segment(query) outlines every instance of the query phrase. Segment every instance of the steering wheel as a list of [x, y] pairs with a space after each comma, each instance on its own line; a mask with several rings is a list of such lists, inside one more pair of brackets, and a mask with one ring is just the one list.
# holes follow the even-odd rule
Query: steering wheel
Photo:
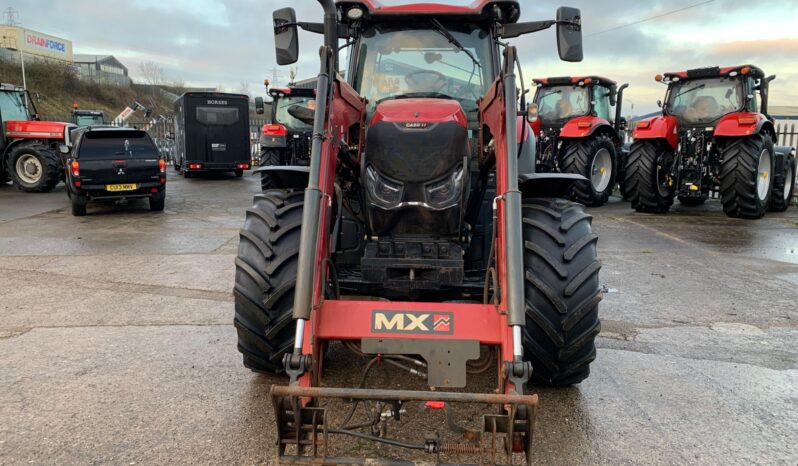
[[[407, 85], [412, 89], [418, 89], [427, 86], [430, 88], [424, 90], [431, 92], [439, 92], [448, 86], [448, 78], [443, 74], [437, 71], [429, 70], [415, 70], [405, 75], [404, 79]], [[430, 75], [434, 77], [434, 80], [426, 80], [428, 79], [418, 80], [416, 77], [420, 75]]]

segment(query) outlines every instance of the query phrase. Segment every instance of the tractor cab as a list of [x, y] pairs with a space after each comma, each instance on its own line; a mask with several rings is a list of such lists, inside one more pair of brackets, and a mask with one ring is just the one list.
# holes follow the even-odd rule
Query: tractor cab
[[24, 88], [16, 86], [12, 84], [2, 83], [0, 86], [0, 117], [4, 123], [7, 121], [27, 121], [36, 119], [36, 112], [35, 107], [27, 92]]
[[723, 117], [732, 113], [767, 113], [767, 92], [769, 83], [772, 78], [766, 78], [763, 71], [758, 67], [747, 65], [746, 66], [725, 68], [712, 67], [658, 75], [655, 80], [668, 85], [662, 114], [676, 117], [682, 127], [700, 127], [714, 124]]
[[94, 126], [105, 125], [107, 122], [104, 114], [102, 111], [94, 110], [85, 110], [76, 108], [72, 110], [71, 117], [71, 123], [72, 123], [79, 127]]
[[533, 80], [533, 84], [537, 87], [530, 117], [537, 139], [537, 170], [543, 172], [577, 173], [585, 176], [591, 183], [578, 185], [570, 195], [571, 199], [589, 206], [598, 206], [604, 204], [613, 190], [616, 180], [622, 180], [626, 153], [623, 147], [626, 122], [621, 116], [623, 93], [628, 84], [619, 87], [615, 81], [599, 76], [581, 76], [577, 77], [554, 77]]

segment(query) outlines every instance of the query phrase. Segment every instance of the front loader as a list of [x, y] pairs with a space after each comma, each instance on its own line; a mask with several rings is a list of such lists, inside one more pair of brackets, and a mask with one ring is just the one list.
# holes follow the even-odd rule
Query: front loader
[[[517, 51], [502, 40], [556, 26], [560, 58], [571, 62], [582, 59], [580, 11], [561, 7], [555, 20], [519, 23], [520, 6], [515, 0], [479, 0], [468, 6], [425, 4], [385, 6], [373, 0], [319, 1], [324, 10], [324, 23], [298, 22], [291, 7], [273, 12], [278, 65], [289, 65], [298, 59], [297, 28], [323, 34], [309, 167], [274, 167], [284, 187], [256, 195], [241, 231], [234, 288], [238, 342], [245, 366], [255, 371], [287, 374], [289, 384], [272, 386], [271, 395], [277, 426], [278, 462], [285, 464], [415, 464], [416, 455], [430, 455], [425, 464], [472, 461], [482, 464], [529, 463], [538, 396], [527, 391], [530, 383], [565, 387], [585, 380], [595, 353], [600, 295], [595, 235], [583, 206], [560, 198], [585, 177], [573, 174], [535, 173], [534, 137], [524, 118], [526, 106], [516, 100]], [[341, 346], [367, 361], [355, 387], [326, 386], [323, 379], [325, 356]], [[404, 440], [388, 428], [419, 416], [434, 418], [445, 414], [449, 433], [413, 431]], [[397, 389], [397, 384], [378, 384], [373, 373], [390, 371], [394, 378], [423, 377], [427, 390]], [[495, 375], [494, 388], [483, 394], [466, 390], [468, 374], [491, 374]], [[345, 80], [338, 72], [339, 38], [350, 47]], [[459, 406], [492, 407], [474, 419], [459, 419]], [[399, 452], [359, 455], [361, 444], [370, 442]], [[336, 402], [350, 405], [345, 416], [336, 416]], [[359, 443], [343, 456], [346, 437]]]

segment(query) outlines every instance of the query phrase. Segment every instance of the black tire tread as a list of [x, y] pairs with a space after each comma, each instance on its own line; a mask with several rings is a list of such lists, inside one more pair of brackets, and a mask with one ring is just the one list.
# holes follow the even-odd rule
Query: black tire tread
[[235, 261], [236, 275], [233, 293], [235, 300], [235, 317], [234, 322], [238, 335], [238, 349], [242, 353], [244, 365], [256, 372], [282, 373], [282, 356], [292, 349], [294, 336], [293, 313], [293, 293], [295, 285], [299, 238], [302, 213], [303, 194], [272, 190], [255, 196], [252, 207], [247, 210], [246, 219], [240, 234], [238, 254]]
[[[767, 133], [741, 138], [733, 138], [726, 141], [722, 148], [723, 158], [720, 173], [720, 195], [723, 209], [727, 216], [736, 218], [759, 219], [765, 214], [769, 202], [770, 192], [764, 201], [758, 199], [757, 188], [757, 172], [759, 157], [763, 149], [769, 149], [772, 163], [773, 161], [774, 149], [772, 140]], [[774, 167], [773, 162], [770, 167]], [[771, 190], [773, 185], [771, 180]]]
[[[781, 179], [778, 183], [774, 183], [773, 190], [768, 210], [774, 212], [783, 212], [787, 210], [794, 195], [795, 187], [796, 163], [795, 158], [791, 155], [789, 155], [784, 162], [783, 172], [781, 174]], [[792, 169], [791, 176], [793, 177], [790, 191], [785, 198], [785, 174], [789, 165]]]
[[657, 165], [665, 151], [660, 143], [648, 140], [634, 142], [631, 147], [626, 169], [624, 183], [624, 191], [632, 206], [637, 212], [664, 213], [669, 210], [674, 200], [674, 194], [672, 190], [667, 196], [662, 196], [657, 186]]
[[596, 255], [597, 236], [592, 233], [592, 216], [585, 214], [583, 205], [560, 199], [526, 199], [523, 206], [523, 223], [525, 282], [526, 324], [523, 343], [526, 359], [533, 364], [532, 382], [539, 384], [561, 386], [578, 383], [588, 377], [590, 364], [596, 356], [594, 340], [599, 331], [598, 304], [601, 299], [598, 277], [601, 264]]
[[590, 180], [592, 161], [598, 151], [603, 148], [608, 150], [612, 159], [612, 171], [609, 185], [601, 192], [596, 192], [591, 185], [590, 181], [575, 183], [574, 187], [569, 196], [571, 200], [593, 207], [601, 206], [607, 202], [616, 182], [617, 170], [617, 156], [615, 146], [612, 140], [606, 134], [599, 134], [585, 139], [565, 140], [562, 151], [561, 173], [581, 174]]
[[[59, 157], [51, 148], [38, 142], [28, 142], [17, 145], [11, 150], [8, 160], [9, 175], [19, 190], [26, 192], [51, 192], [60, 181], [63, 174]], [[17, 157], [24, 153], [35, 153], [43, 163], [44, 174], [41, 180], [36, 186], [30, 187], [23, 186], [16, 175], [15, 164]]]
[[[280, 151], [270, 148], [262, 148], [260, 156], [260, 167], [271, 166], [278, 166], [283, 165]], [[261, 172], [261, 187], [263, 192], [273, 189], [275, 189], [276, 185], [271, 175], [265, 172]]]

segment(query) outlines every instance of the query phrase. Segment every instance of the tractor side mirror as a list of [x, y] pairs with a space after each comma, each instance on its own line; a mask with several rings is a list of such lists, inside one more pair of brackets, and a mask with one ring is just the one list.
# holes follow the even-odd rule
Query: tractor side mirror
[[583, 58], [583, 53], [581, 23], [581, 12], [578, 8], [564, 7], [560, 7], [557, 11], [557, 43], [559, 55], [561, 60], [571, 62], [580, 62]]
[[278, 65], [287, 65], [295, 63], [298, 59], [298, 30], [296, 22], [296, 14], [294, 9], [289, 7], [276, 10], [273, 13], [274, 32], [276, 59]]
[[628, 121], [625, 117], [621, 117], [619, 126], [620, 126], [619, 130], [624, 130], [628, 129], [629, 125], [628, 126]]
[[264, 102], [262, 97], [256, 97], [255, 100], [255, 113], [260, 115], [265, 113], [264, 112]]
[[659, 108], [662, 108], [663, 105], [662, 100], [657, 100], [657, 102], [656, 103]]

